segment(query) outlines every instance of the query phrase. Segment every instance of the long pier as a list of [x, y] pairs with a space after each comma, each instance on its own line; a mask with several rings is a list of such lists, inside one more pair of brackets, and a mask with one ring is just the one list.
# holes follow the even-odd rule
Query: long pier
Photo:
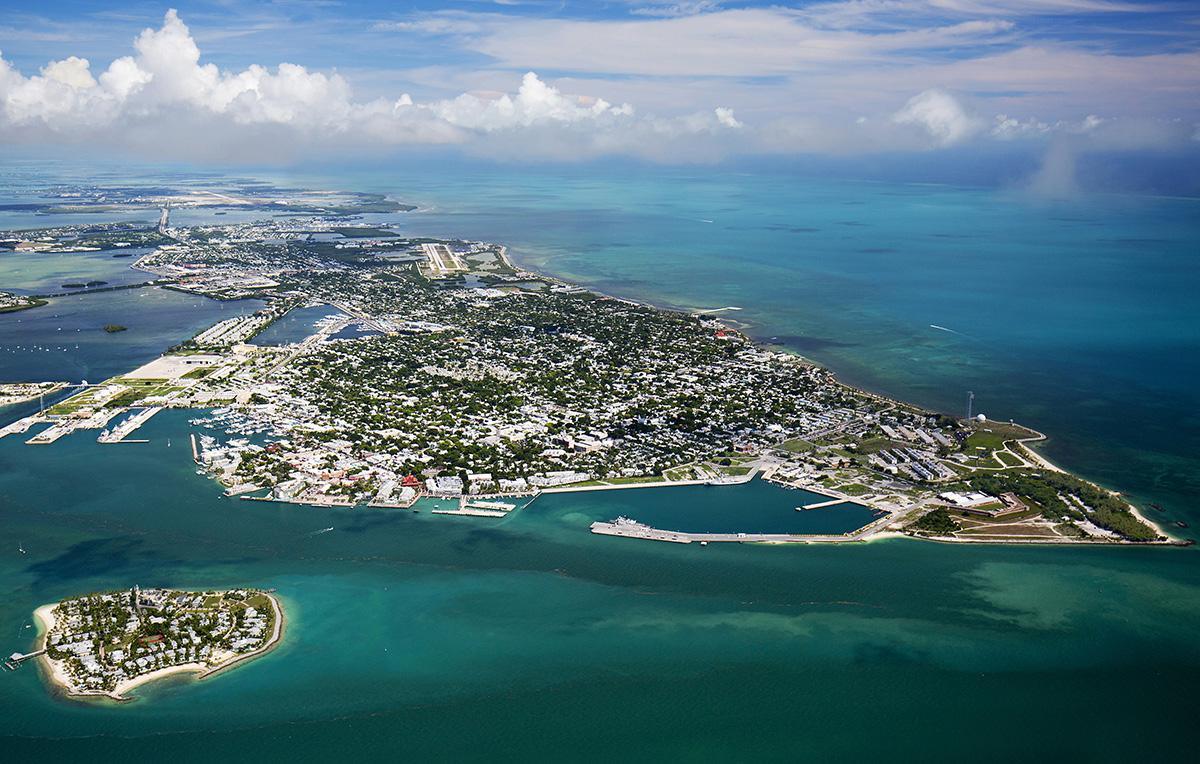
[[436, 509], [431, 510], [431, 514], [454, 515], [465, 516], [488, 517], [505, 517], [508, 513], [504, 511], [489, 510], [468, 508], [459, 508], [461, 509], [449, 510]]
[[663, 541], [686, 544], [697, 542], [758, 542], [781, 543], [835, 542], [856, 540], [860, 533], [836, 535], [765, 534], [759, 533], [694, 533], [664, 530], [647, 527], [600, 522], [595, 522], [590, 527], [591, 532], [596, 534]]
[[35, 424], [40, 421], [45, 421], [40, 415], [35, 414], [16, 421], [0, 429], [0, 439], [10, 434], [20, 434], [26, 432]]
[[58, 423], [35, 435], [25, 442], [30, 445], [39, 444], [49, 444], [74, 431], [82, 423], [78, 420], [67, 420]]
[[[112, 419], [126, 409], [100, 409], [84, 419], [73, 418], [57, 420], [55, 424], [30, 438], [26, 443], [31, 445], [52, 443], [64, 436], [79, 429], [98, 429], [105, 426]], [[39, 422], [54, 421], [41, 415], [35, 415], [18, 421], [0, 430], [0, 438], [8, 434], [27, 431], [32, 425]]]
[[109, 433], [101, 435], [97, 440], [101, 443], [114, 443], [121, 442], [127, 436], [144, 424], [150, 418], [165, 408], [158, 406], [146, 408], [122, 422]]
[[593, 522], [590, 527], [591, 532], [597, 534], [686, 544], [697, 542], [704, 544], [711, 542], [835, 543], [865, 540], [892, 521], [893, 516], [889, 514], [874, 521], [866, 526], [851, 532], [837, 535], [799, 534], [732, 533], [694, 533], [657, 529], [637, 523], [623, 522]]
[[20, 666], [23, 661], [45, 654], [45, 648], [26, 654], [13, 653], [8, 659], [4, 661], [4, 666], [10, 670], [14, 670]]

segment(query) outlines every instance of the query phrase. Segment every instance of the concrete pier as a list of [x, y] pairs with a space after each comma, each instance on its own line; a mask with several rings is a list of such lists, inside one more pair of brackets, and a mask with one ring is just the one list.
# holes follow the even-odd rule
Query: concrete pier
[[101, 443], [113, 443], [120, 442], [128, 435], [137, 429], [150, 418], [165, 408], [163, 406], [146, 408], [122, 422], [108, 434], [102, 434], [97, 440]]
[[455, 515], [466, 516], [489, 517], [505, 517], [508, 512], [501, 511], [463, 508], [462, 509], [450, 510], [435, 509], [430, 511], [432, 514]]
[[693, 533], [656, 529], [638, 523], [618, 522], [595, 522], [589, 527], [592, 533], [686, 544], [694, 542], [739, 542], [794, 543], [834, 543], [865, 540], [878, 532], [892, 520], [890, 514], [852, 532], [838, 535], [731, 533]]
[[0, 438], [10, 434], [20, 434], [26, 432], [34, 424], [40, 421], [47, 421], [39, 415], [35, 414], [24, 418], [10, 424], [0, 429]]
[[80, 420], [69, 420], [60, 422], [45, 430], [35, 435], [25, 442], [27, 444], [49, 444], [74, 431], [80, 424]]

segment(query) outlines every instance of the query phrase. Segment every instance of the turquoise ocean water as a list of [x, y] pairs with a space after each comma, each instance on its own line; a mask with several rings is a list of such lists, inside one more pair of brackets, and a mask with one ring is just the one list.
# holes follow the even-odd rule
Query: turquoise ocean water
[[[0, 755], [6, 761], [108, 761], [150, 756], [177, 761], [322, 761], [374, 757], [423, 761], [961, 761], [1195, 761], [1200, 740], [1193, 716], [1200, 689], [1200, 574], [1194, 549], [961, 547], [900, 539], [861, 545], [778, 547], [657, 544], [589, 535], [588, 523], [620, 514], [684, 523], [727, 506], [728, 517], [760, 518], [799, 495], [762, 486], [553, 495], [499, 522], [378, 510], [333, 510], [224, 499], [190, 462], [186, 412], [163, 412], [138, 431], [150, 443], [103, 446], [81, 433], [40, 448], [0, 439], [0, 651], [24, 650], [33, 643], [32, 609], [72, 593], [132, 585], [277, 587], [288, 609], [288, 638], [270, 655], [203, 683], [174, 679], [142, 688], [139, 702], [117, 707], [72, 703], [47, 692], [33, 667], [0, 676]], [[480, 238], [507, 244], [516, 260], [621, 296], [681, 307], [743, 307], [727, 316], [837, 369], [845, 381], [955, 414], [973, 389], [977, 410], [1051, 433], [1046, 454], [1087, 477], [1165, 507], [1162, 517], [1200, 522], [1196, 422], [1200, 214], [1195, 200], [1102, 197], [1066, 203], [1036, 202], [1002, 190], [835, 181], [775, 174], [656, 168], [653, 172], [593, 168], [263, 175], [282, 184], [387, 191], [426, 209], [388, 220], [415, 234]], [[254, 304], [216, 304], [157, 290], [132, 290], [0, 317], [0, 379], [101, 377], [135, 366], [204, 325]], [[116, 336], [95, 329], [113, 320], [132, 328]], [[2, 411], [5, 423], [37, 407], [27, 404]]]

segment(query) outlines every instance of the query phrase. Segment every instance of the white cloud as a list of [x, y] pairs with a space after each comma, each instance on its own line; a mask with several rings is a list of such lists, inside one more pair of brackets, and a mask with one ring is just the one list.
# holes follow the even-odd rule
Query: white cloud
[[[252, 156], [263, 143], [270, 152], [288, 151], [304, 145], [328, 147], [473, 142], [492, 134], [537, 132], [537, 141], [553, 144], [558, 157], [620, 151], [668, 150], [670, 140], [732, 132], [741, 126], [729, 109], [667, 119], [637, 116], [630, 104], [615, 106], [600, 98], [565, 94], [529, 71], [514, 96], [504, 93], [467, 93], [451, 99], [416, 104], [410, 96], [356, 103], [348, 82], [336, 73], [313, 72], [298, 64], [282, 63], [272, 70], [256, 64], [238, 72], [225, 72], [201, 60], [201, 51], [175, 10], [167, 12], [162, 28], [144, 30], [134, 42], [134, 55], [118, 58], [97, 78], [92, 76], [88, 60], [72, 57], [45, 65], [38, 76], [24, 77], [0, 57], [0, 138], [8, 142], [45, 141], [48, 135], [67, 141], [94, 141], [182, 152], [189, 156], [238, 151]], [[638, 149], [637, 140], [646, 140], [647, 150]]]
[[64, 60], [51, 62], [41, 69], [43, 76], [69, 86], [74, 90], [95, 87], [97, 83], [90, 73], [90, 63], [85, 59], [72, 56]]
[[493, 97], [464, 94], [453, 100], [434, 103], [424, 107], [449, 123], [461, 127], [487, 131], [525, 127], [541, 122], [568, 124], [594, 120], [599, 118], [632, 116], [634, 109], [628, 103], [616, 108], [602, 99], [563, 96], [558, 90], [542, 82], [534, 72], [525, 74], [515, 99], [504, 93]]
[[631, 13], [637, 15], [660, 17], [674, 17], [700, 14], [719, 10], [719, 3], [712, 0], [692, 0], [688, 2], [666, 2], [634, 8]]
[[[914, 0], [738, 10], [689, 6], [698, 13], [608, 21], [513, 18], [498, 14], [434, 13], [374, 28], [397, 45], [420, 45], [427, 36], [453, 37], [473, 55], [490, 54], [494, 58], [481, 70], [443, 64], [396, 73], [372, 72], [379, 97], [356, 99], [347, 74], [289, 63], [225, 70], [206, 62], [194, 37], [175, 11], [135, 38], [132, 52], [103, 67], [61, 52], [32, 76], [24, 76], [0, 56], [0, 143], [84, 142], [190, 157], [284, 159], [308, 149], [454, 144], [488, 156], [578, 158], [617, 153], [668, 161], [709, 161], [731, 153], [814, 152], [852, 153], [945, 148], [977, 140], [1043, 140], [1062, 133], [1085, 136], [1079, 148], [1176, 146], [1196, 140], [1195, 118], [1173, 120], [1200, 86], [1200, 53], [1186, 51], [1137, 56], [1013, 43], [1014, 23], [1004, 18], [940, 18], [937, 23], [867, 31], [817, 27], [811, 20], [818, 9], [835, 7], [867, 14], [922, 6]], [[401, 75], [421, 98], [397, 94]], [[534, 72], [548, 70], [579, 75], [544, 80]], [[985, 6], [963, 1], [953, 5], [962, 15]], [[970, 54], [948, 56], [930, 53], [960, 46]], [[1050, 9], [1059, 0], [1025, 0], [1025, 4]], [[1131, 105], [1123, 114], [1113, 103]]]
[[982, 129], [983, 123], [978, 119], [968, 114], [965, 108], [954, 96], [940, 89], [929, 89], [911, 98], [900, 111], [893, 115], [892, 120], [898, 124], [915, 125], [924, 129], [942, 146], [953, 145], [973, 136]]

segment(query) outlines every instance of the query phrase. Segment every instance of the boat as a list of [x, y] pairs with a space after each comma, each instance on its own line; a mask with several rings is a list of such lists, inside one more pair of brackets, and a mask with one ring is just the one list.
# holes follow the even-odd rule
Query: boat
[[1158, 505], [1154, 503], [1150, 503], [1149, 506], [1154, 509], [1158, 511], [1164, 511], [1163, 508]]
[[1188, 527], [1187, 523], [1186, 523], [1182, 521], [1175, 521], [1175, 525], [1182, 528], [1186, 528]]
[[725, 476], [718, 478], [710, 479], [705, 482], [705, 485], [714, 486], [738, 484], [745, 481], [741, 476]]
[[644, 529], [647, 530], [651, 530], [650, 526], [637, 522], [626, 516], [622, 515], [612, 521], [612, 525], [620, 527]]

